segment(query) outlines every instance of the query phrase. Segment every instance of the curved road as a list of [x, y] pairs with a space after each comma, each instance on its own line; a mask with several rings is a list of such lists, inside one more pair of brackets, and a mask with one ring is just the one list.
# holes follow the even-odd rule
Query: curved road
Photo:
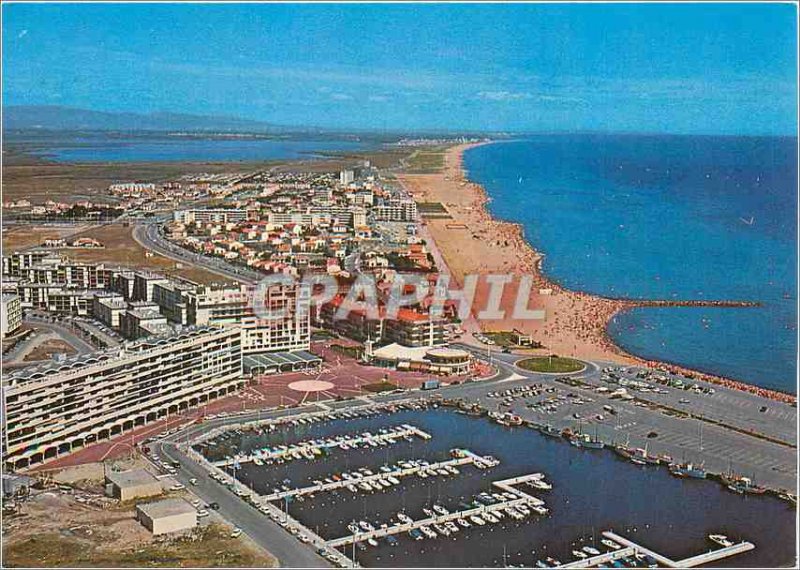
[[221, 260], [195, 253], [171, 243], [160, 234], [159, 228], [163, 220], [158, 218], [156, 221], [134, 225], [132, 233], [133, 239], [143, 247], [175, 261], [199, 267], [205, 270], [235, 281], [251, 284], [258, 282], [264, 275], [252, 270], [238, 267]]

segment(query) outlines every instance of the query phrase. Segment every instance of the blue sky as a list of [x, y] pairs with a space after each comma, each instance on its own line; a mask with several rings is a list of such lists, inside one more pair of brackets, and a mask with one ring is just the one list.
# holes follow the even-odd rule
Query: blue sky
[[345, 128], [552, 131], [669, 132], [673, 133], [790, 134], [797, 130], [796, 7], [791, 4], [679, 4], [351, 5], [3, 4], [3, 104], [54, 104], [109, 111], [163, 111], [238, 116], [282, 124]]

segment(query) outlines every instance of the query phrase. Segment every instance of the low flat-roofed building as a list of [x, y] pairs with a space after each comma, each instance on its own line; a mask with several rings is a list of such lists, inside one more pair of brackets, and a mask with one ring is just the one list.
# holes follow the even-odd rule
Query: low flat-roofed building
[[519, 346], [531, 346], [535, 344], [533, 340], [532, 335], [524, 332], [517, 329], [513, 329], [511, 336], [512, 342]]
[[472, 359], [470, 353], [461, 349], [445, 347], [409, 347], [394, 343], [377, 349], [369, 349], [366, 354], [368, 360], [375, 365], [394, 368], [401, 370], [419, 371], [445, 375], [458, 375], [468, 373], [471, 369]]
[[105, 476], [107, 494], [122, 501], [126, 501], [137, 498], [150, 497], [160, 495], [163, 491], [163, 487], [160, 481], [151, 473], [143, 469], [136, 469], [122, 472], [110, 472]]
[[194, 528], [197, 524], [197, 512], [193, 506], [184, 499], [169, 499], [155, 502], [137, 505], [137, 518], [141, 524], [155, 535], [159, 535], [183, 531]]

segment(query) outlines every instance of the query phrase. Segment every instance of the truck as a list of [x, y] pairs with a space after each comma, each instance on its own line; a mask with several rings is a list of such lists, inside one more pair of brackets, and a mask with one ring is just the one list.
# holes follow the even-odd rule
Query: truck
[[441, 386], [439, 380], [435, 379], [428, 379], [423, 382], [421, 388], [423, 390], [432, 390], [437, 389]]

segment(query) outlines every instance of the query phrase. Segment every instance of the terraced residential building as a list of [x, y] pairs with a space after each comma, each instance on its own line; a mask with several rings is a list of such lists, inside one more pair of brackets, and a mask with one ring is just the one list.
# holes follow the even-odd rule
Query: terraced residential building
[[10, 372], [3, 377], [2, 444], [3, 462], [8, 470], [27, 468], [69, 454], [86, 446], [228, 394], [242, 387], [246, 381], [243, 376], [241, 329], [235, 326], [226, 328], [208, 327], [191, 327], [171, 336], [151, 337], [106, 351], [89, 354]]

